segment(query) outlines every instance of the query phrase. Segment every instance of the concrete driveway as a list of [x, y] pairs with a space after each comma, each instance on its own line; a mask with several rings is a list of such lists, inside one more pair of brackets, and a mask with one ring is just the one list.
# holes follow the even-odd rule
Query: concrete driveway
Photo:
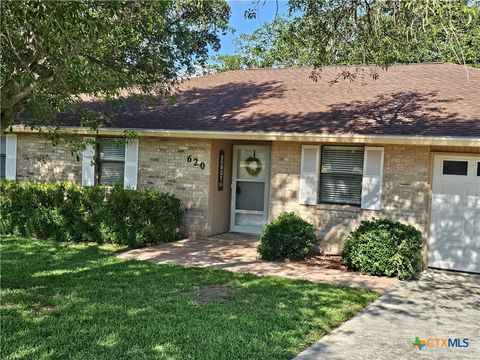
[[[387, 359], [391, 360], [423, 358], [428, 359], [480, 359], [480, 275], [455, 273], [431, 270], [421, 274], [418, 280], [399, 283], [390, 289], [371, 305], [299, 355], [294, 360], [333, 359]], [[442, 338], [463, 339], [468, 338], [469, 347], [424, 347], [422, 351], [411, 344], [417, 336], [420, 340]], [[435, 345], [437, 340], [429, 340], [430, 344]], [[438, 340], [439, 346], [443, 344], [442, 340]]]

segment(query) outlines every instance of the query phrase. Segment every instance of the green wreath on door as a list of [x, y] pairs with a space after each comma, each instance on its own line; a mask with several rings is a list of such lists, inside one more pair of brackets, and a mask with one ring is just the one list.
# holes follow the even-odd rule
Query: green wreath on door
[[253, 156], [248, 157], [245, 162], [245, 169], [250, 176], [255, 177], [262, 171], [262, 161], [255, 156], [255, 150]]

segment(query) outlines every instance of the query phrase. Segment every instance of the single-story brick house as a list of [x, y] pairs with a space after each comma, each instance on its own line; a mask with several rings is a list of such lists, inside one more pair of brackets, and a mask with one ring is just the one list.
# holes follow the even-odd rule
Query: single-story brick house
[[[480, 70], [451, 64], [396, 65], [381, 73], [378, 80], [330, 83], [340, 69], [324, 68], [321, 81], [313, 82], [308, 68], [243, 70], [195, 78], [183, 83], [174, 103], [158, 100], [143, 106], [133, 101], [124, 104], [112, 122], [95, 133], [79, 126], [75, 119], [64, 118], [65, 126], [79, 136], [98, 138], [98, 145], [89, 147], [78, 160], [64, 148], [52, 146], [49, 141], [22, 126], [14, 126], [12, 133], [5, 134], [2, 143], [2, 177], [51, 181], [68, 180], [87, 186], [97, 183], [110, 184], [117, 182], [131, 188], [171, 192], [183, 201], [185, 208], [184, 231], [192, 237], [204, 237], [225, 232], [259, 233], [264, 225], [284, 211], [293, 211], [317, 226], [322, 249], [329, 254], [340, 253], [345, 236], [363, 219], [387, 217], [411, 224], [423, 232], [425, 240], [424, 259], [427, 266], [480, 273]], [[115, 138], [132, 129], [136, 131], [138, 140], [119, 145]], [[101, 154], [98, 166], [91, 162], [96, 150]], [[47, 154], [46, 161], [38, 161], [37, 153]]]

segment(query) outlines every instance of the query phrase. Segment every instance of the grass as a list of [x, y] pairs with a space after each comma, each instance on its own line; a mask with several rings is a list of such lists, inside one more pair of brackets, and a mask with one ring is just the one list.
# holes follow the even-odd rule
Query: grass
[[110, 255], [119, 248], [106, 246], [71, 244], [6, 237], [1, 240], [1, 358], [6, 359], [273, 359], [289, 359], [371, 302], [378, 296], [374, 291], [333, 286], [273, 277], [262, 277], [219, 270], [156, 264], [144, 262], [120, 260]]

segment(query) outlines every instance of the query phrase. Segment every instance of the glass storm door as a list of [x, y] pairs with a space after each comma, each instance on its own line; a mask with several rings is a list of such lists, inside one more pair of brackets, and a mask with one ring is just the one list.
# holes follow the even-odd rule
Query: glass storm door
[[261, 232], [267, 220], [269, 168], [270, 146], [239, 145], [235, 145], [233, 149], [232, 197], [231, 214], [231, 231], [258, 234]]

